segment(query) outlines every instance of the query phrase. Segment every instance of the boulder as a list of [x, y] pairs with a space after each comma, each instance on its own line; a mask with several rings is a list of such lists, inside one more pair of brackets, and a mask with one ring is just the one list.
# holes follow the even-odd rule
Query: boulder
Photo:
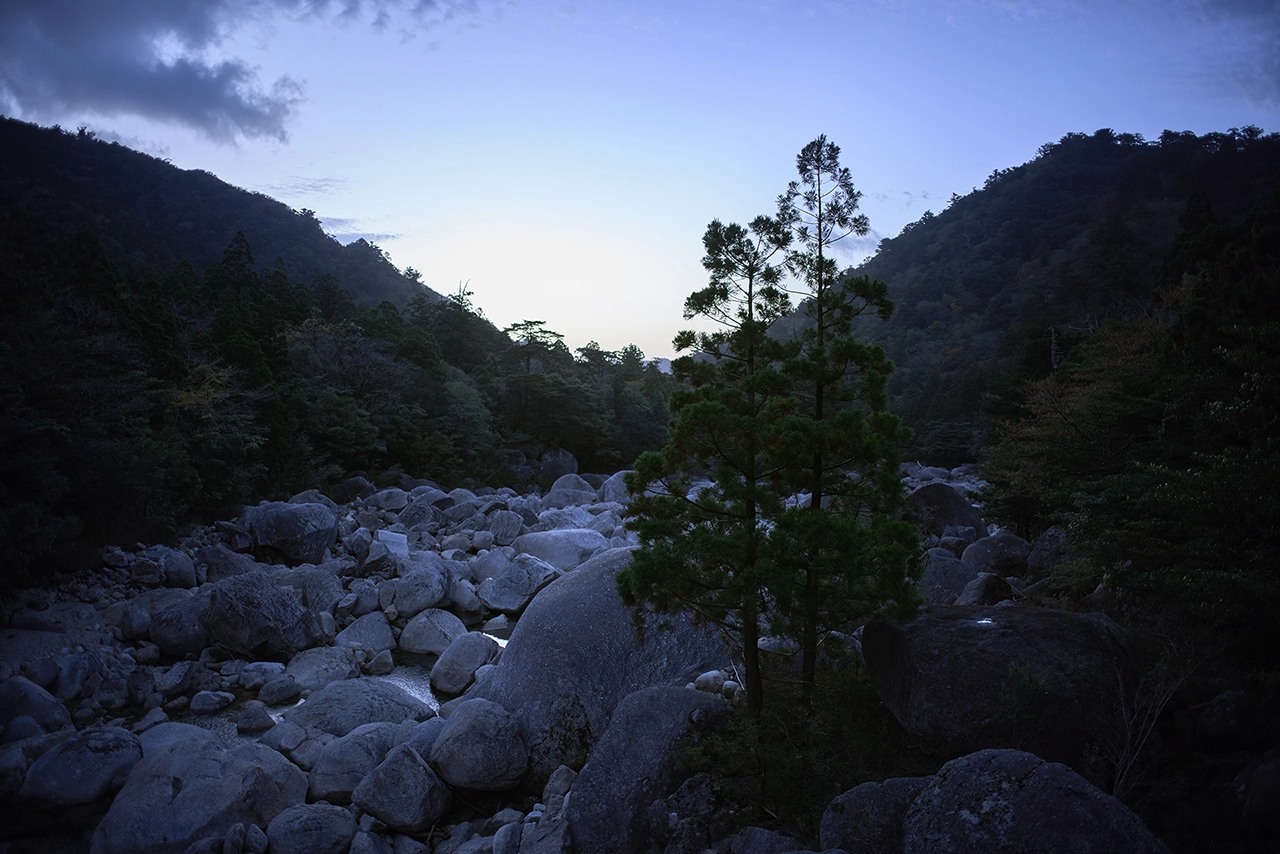
[[705, 692], [667, 686], [645, 688], [628, 695], [618, 705], [604, 733], [576, 780], [564, 809], [577, 851], [611, 851], [620, 854], [640, 854], [649, 850], [651, 842], [647, 809], [654, 801], [668, 797], [681, 783], [671, 751], [678, 739], [730, 710], [726, 702]]
[[490, 515], [488, 530], [493, 535], [494, 543], [500, 546], [511, 545], [520, 534], [524, 524], [524, 519], [520, 514], [509, 510], [499, 510]]
[[595, 517], [586, 508], [573, 506], [564, 508], [548, 509], [541, 511], [538, 515], [534, 532], [568, 529], [587, 529]]
[[862, 854], [903, 854], [903, 826], [908, 809], [930, 778], [922, 777], [887, 779], [882, 783], [868, 782], [847, 791], [836, 797], [823, 814], [820, 827], [820, 841], [823, 849], [837, 848]]
[[940, 482], [933, 482], [917, 488], [908, 497], [909, 513], [924, 534], [944, 535], [949, 526], [974, 528], [979, 537], [987, 537], [988, 531], [979, 513], [966, 498], [948, 484]]
[[300, 697], [303, 689], [293, 677], [287, 675], [265, 683], [259, 690], [258, 699], [267, 706], [277, 706], [292, 703]]
[[1058, 565], [1073, 558], [1074, 552], [1069, 543], [1066, 532], [1060, 527], [1054, 526], [1046, 530], [1035, 542], [1026, 559], [1026, 567], [1029, 574], [1034, 578], [1042, 577]]
[[559, 576], [561, 572], [549, 563], [529, 554], [519, 554], [507, 566], [500, 576], [484, 581], [476, 591], [481, 602], [488, 608], [513, 616], [520, 614], [536, 594]]
[[382, 611], [375, 611], [357, 619], [336, 635], [335, 641], [337, 645], [366, 650], [371, 658], [379, 653], [396, 648], [396, 640]]
[[277, 752], [257, 743], [243, 743], [231, 749], [222, 748], [215, 738], [191, 738], [185, 728], [172, 739], [155, 736], [151, 747], [146, 736], [164, 728], [181, 725], [162, 724], [142, 736], [144, 758], [135, 766], [92, 837], [92, 854], [182, 854], [194, 843], [211, 838], [222, 839], [234, 824], [265, 826], [284, 809], [304, 802], [307, 785], [305, 774]]
[[[318, 613], [304, 606], [293, 592], [276, 586], [268, 572], [257, 570], [226, 579], [211, 586], [208, 596], [210, 603], [207, 621], [210, 640], [243, 657], [253, 660], [289, 661], [299, 651], [324, 643], [323, 628]], [[297, 505], [307, 507], [319, 507], [323, 505]]]
[[1112, 736], [1124, 725], [1119, 712], [1133, 683], [1133, 668], [1122, 630], [1107, 617], [1025, 606], [931, 606], [905, 627], [878, 620], [866, 625], [861, 640], [864, 660], [877, 693], [906, 729], [921, 736], [942, 739], [964, 750], [1025, 745], [1046, 758], [1082, 767], [1086, 751], [1101, 738]]
[[323, 800], [336, 804], [344, 805], [351, 802], [352, 793], [359, 783], [381, 762], [392, 745], [396, 729], [395, 724], [383, 722], [360, 725], [347, 734], [335, 739], [324, 745], [309, 775], [308, 800]]
[[1003, 576], [1022, 576], [1026, 570], [1026, 561], [1032, 547], [1026, 541], [1009, 532], [1002, 532], [979, 539], [964, 549], [961, 560], [965, 567], [976, 573], [988, 572]]
[[9, 730], [10, 724], [20, 717], [29, 719], [44, 732], [53, 732], [70, 726], [72, 721], [65, 705], [44, 689], [22, 676], [14, 676], [0, 684], [0, 726], [4, 726], [3, 741], [7, 742], [17, 740]]
[[467, 633], [466, 627], [460, 619], [449, 611], [432, 608], [428, 608], [417, 615], [404, 627], [399, 638], [399, 647], [409, 653], [440, 655], [457, 639]]
[[561, 765], [580, 768], [621, 699], [636, 690], [654, 685], [684, 685], [705, 671], [726, 667], [729, 660], [728, 650], [712, 631], [683, 617], [663, 618], [670, 627], [659, 629], [657, 617], [647, 619], [639, 633], [628, 609], [617, 594], [616, 573], [630, 564], [631, 550], [619, 549], [603, 553], [552, 583], [537, 595], [516, 624], [501, 659], [482, 695], [503, 705], [517, 717], [528, 747], [535, 781], [544, 778]]
[[412, 564], [413, 568], [398, 579], [395, 600], [395, 609], [401, 617], [408, 619], [428, 608], [437, 606], [447, 595], [449, 584], [449, 575], [442, 563], [429, 563], [424, 560], [415, 560]]
[[337, 571], [340, 564], [335, 560], [320, 566], [304, 565], [296, 567], [284, 567], [275, 570], [271, 576], [273, 581], [278, 587], [291, 589], [303, 605], [316, 612], [333, 611], [335, 606], [344, 596], [342, 584]]
[[559, 508], [589, 505], [595, 502], [597, 498], [597, 493], [596, 489], [587, 484], [585, 489], [553, 488], [543, 498], [543, 506], [550, 508]]
[[325, 504], [292, 504], [281, 502], [269, 502], [246, 510], [245, 519], [256, 550], [260, 557], [279, 557], [292, 566], [303, 563], [320, 564], [324, 559], [326, 551], [336, 544], [338, 530], [337, 517]]
[[197, 655], [210, 643], [206, 621], [211, 607], [210, 599], [207, 595], [186, 596], [180, 601], [153, 613], [150, 625], [150, 637], [165, 657], [181, 660], [188, 655]]
[[561, 570], [569, 570], [578, 566], [597, 552], [608, 548], [608, 540], [598, 532], [585, 529], [562, 529], [529, 533], [519, 536], [513, 545], [517, 552], [530, 554]]
[[992, 605], [1011, 598], [1014, 592], [1012, 587], [1006, 579], [993, 573], [983, 572], [967, 584], [955, 601], [954, 605]]
[[347, 854], [357, 830], [356, 820], [349, 811], [341, 807], [325, 804], [300, 804], [284, 810], [274, 817], [267, 826], [266, 833], [271, 854]]
[[383, 761], [353, 790], [352, 802], [365, 812], [372, 815], [396, 833], [418, 834], [427, 830], [438, 821], [451, 806], [452, 796], [448, 787], [415, 749], [406, 743], [390, 749]]
[[166, 587], [188, 589], [196, 587], [197, 583], [196, 569], [191, 557], [184, 553], [163, 545], [154, 545], [143, 551], [143, 555], [161, 567], [162, 582]]
[[528, 768], [528, 756], [518, 722], [501, 705], [476, 697], [463, 702], [455, 708], [432, 746], [430, 762], [449, 785], [471, 790], [494, 792], [511, 789], [518, 783]]
[[425, 720], [436, 715], [429, 705], [388, 682], [361, 679], [335, 682], [312, 694], [306, 702], [283, 713], [284, 719], [303, 728], [314, 727], [337, 736], [346, 735], [361, 724], [376, 722], [400, 723], [406, 720]]
[[142, 746], [137, 736], [119, 727], [97, 727], [81, 731], [61, 742], [38, 758], [28, 770], [20, 795], [47, 809], [59, 809], [92, 803], [113, 795], [113, 781], [128, 774], [142, 758]]
[[994, 851], [1023, 854], [1051, 851], [1125, 852], [1129, 854], [1166, 854], [1167, 850], [1134, 814], [1114, 798], [1102, 792], [1065, 765], [1047, 762], [1034, 755], [1014, 750], [983, 750], [948, 762], [936, 775], [930, 777], [911, 803], [903, 827], [903, 854], [987, 854]]
[[598, 489], [597, 494], [599, 502], [612, 502], [622, 504], [630, 503], [630, 496], [625, 483], [625, 477], [629, 472], [624, 470], [616, 473], [607, 479]]
[[933, 548], [928, 551], [925, 568], [916, 584], [924, 604], [953, 604], [968, 583], [976, 577], [977, 573], [966, 567], [953, 553], [943, 548]]
[[557, 479], [565, 474], [576, 473], [578, 469], [578, 462], [572, 453], [562, 449], [554, 448], [543, 452], [537, 461], [538, 472], [541, 478], [552, 480]]
[[473, 681], [476, 670], [493, 661], [502, 649], [494, 639], [480, 632], [468, 632], [455, 639], [441, 655], [431, 669], [430, 680], [433, 687], [444, 694], [461, 694]]

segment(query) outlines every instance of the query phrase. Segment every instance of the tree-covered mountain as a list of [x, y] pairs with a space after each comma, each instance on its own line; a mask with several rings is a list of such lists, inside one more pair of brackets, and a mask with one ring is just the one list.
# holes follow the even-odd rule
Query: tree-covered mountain
[[[235, 506], [332, 484], [358, 471], [387, 484], [424, 476], [444, 485], [477, 480], [494, 486], [548, 479], [547, 459], [572, 454], [584, 471], [612, 473], [665, 441], [671, 380], [631, 345], [612, 352], [593, 342], [573, 353], [538, 319], [500, 331], [472, 304], [465, 289], [443, 300], [400, 273], [369, 243], [344, 248], [323, 234], [314, 221], [264, 197], [232, 189], [208, 175], [183, 172], [136, 153], [86, 137], [6, 122], [3, 142], [26, 141], [21, 169], [9, 157], [0, 168], [0, 408], [0, 586], [89, 546], [169, 538], [186, 526]], [[260, 246], [297, 252], [306, 271], [297, 273], [286, 258], [262, 265]], [[237, 228], [225, 238], [213, 220]]]
[[1091, 135], [1073, 133], [1043, 146], [1031, 162], [992, 173], [981, 189], [953, 198], [945, 212], [926, 214], [893, 239], [883, 240], [876, 254], [854, 272], [887, 282], [896, 310], [888, 323], [866, 323], [859, 334], [883, 346], [897, 368], [889, 384], [890, 406], [915, 432], [915, 454], [939, 465], [973, 459], [989, 437], [987, 417], [1008, 417], [1007, 392], [1027, 379], [1045, 375], [1070, 342], [1109, 319], [1127, 319], [1145, 311], [1168, 252], [1185, 219], [1213, 215], [1225, 221], [1244, 213], [1270, 192], [1280, 178], [1280, 135], [1247, 128], [1203, 135], [1167, 131], [1154, 141], [1104, 128]]
[[420, 292], [439, 300], [438, 294], [396, 269], [377, 246], [361, 239], [345, 246], [325, 233], [312, 211], [297, 211], [265, 195], [237, 188], [202, 170], [181, 170], [165, 161], [97, 138], [88, 132], [69, 133], [0, 117], [0, 213], [26, 213], [52, 237], [70, 238], [80, 231], [94, 232], [108, 257], [125, 273], [165, 272], [184, 260], [201, 270], [220, 261], [224, 249], [239, 231], [250, 237], [255, 256], [265, 268], [278, 263], [291, 280], [309, 284], [322, 275], [330, 276], [361, 305], [376, 306], [385, 300], [403, 309]]

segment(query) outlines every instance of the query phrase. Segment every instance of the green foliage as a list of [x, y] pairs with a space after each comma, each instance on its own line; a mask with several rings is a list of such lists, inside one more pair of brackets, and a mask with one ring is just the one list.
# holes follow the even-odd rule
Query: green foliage
[[816, 689], [823, 702], [810, 704], [784, 661], [769, 659], [763, 666], [772, 691], [769, 707], [758, 717], [734, 713], [725, 727], [696, 741], [688, 739], [679, 746], [683, 776], [707, 771], [723, 806], [734, 809], [734, 826], [765, 826], [794, 836], [801, 842], [817, 847], [822, 815], [835, 796], [859, 784], [892, 778], [933, 774], [952, 755], [905, 732], [880, 700], [863, 668], [820, 669]]
[[988, 455], [984, 470], [997, 488], [995, 506], [1033, 530], [1051, 522], [1068, 523], [1091, 565], [1108, 573], [1112, 585], [1138, 593], [1148, 606], [1175, 608], [1194, 624], [1211, 626], [1250, 648], [1275, 635], [1274, 612], [1280, 605], [1280, 578], [1274, 569], [1280, 553], [1280, 392], [1280, 191], [1236, 222], [1218, 225], [1199, 199], [1192, 199], [1184, 220], [1190, 228], [1175, 243], [1166, 266], [1166, 283], [1143, 314], [1129, 321], [1104, 325], [1076, 345], [1054, 373], [1025, 385], [1021, 409], [1000, 426], [1001, 441]]
[[1105, 129], [1093, 134], [1071, 134], [1042, 148], [1037, 159], [993, 175], [981, 189], [953, 198], [946, 211], [926, 217], [880, 245], [880, 250], [856, 272], [887, 282], [897, 309], [889, 323], [857, 321], [858, 338], [882, 346], [898, 368], [887, 384], [889, 406], [914, 432], [913, 456], [936, 465], [955, 465], [973, 460], [990, 439], [991, 421], [1008, 418], [1014, 390], [1005, 379], [1036, 364], [1038, 380], [1050, 372], [1049, 328], [1055, 329], [1060, 354], [1109, 320], [1132, 319], [1140, 315], [1161, 275], [1181, 276], [1179, 262], [1164, 260], [1190, 197], [1200, 199], [1193, 220], [1211, 207], [1226, 219], [1241, 215], [1269, 193], [1280, 165], [1280, 136], [1245, 128], [1200, 136], [1167, 132], [1154, 142]]
[[[882, 283], [839, 275], [829, 246], [842, 235], [867, 231], [848, 172], [838, 165], [839, 150], [820, 136], [796, 158], [800, 177], [779, 200], [779, 217], [757, 217], [748, 228], [712, 221], [703, 237], [710, 283], [685, 301], [685, 317], [706, 316], [721, 326], [717, 332], [680, 332], [674, 341], [677, 349], [695, 351], [672, 365], [684, 387], [673, 394], [671, 436], [662, 451], [641, 456], [629, 480], [632, 522], [642, 546], [618, 581], [624, 601], [662, 611], [685, 610], [724, 629], [740, 643], [748, 707], [757, 716], [764, 703], [757, 642], [762, 624], [799, 640], [803, 651], [801, 681], [813, 692], [819, 638], [887, 608], [906, 613], [918, 602], [910, 581], [920, 556], [914, 530], [898, 519], [903, 501], [896, 446], [906, 437], [897, 419], [882, 410], [884, 382], [891, 368], [879, 348], [852, 339], [852, 319], [869, 308], [886, 318], [891, 310]], [[791, 308], [782, 284], [784, 268], [776, 258], [809, 289], [805, 310], [813, 323], [791, 342], [771, 331]]]

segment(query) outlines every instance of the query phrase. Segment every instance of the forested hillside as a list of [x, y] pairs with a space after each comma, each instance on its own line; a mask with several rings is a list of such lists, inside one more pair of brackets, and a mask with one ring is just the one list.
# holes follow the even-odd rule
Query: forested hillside
[[1020, 381], [1049, 373], [1053, 355], [1106, 321], [1133, 318], [1145, 311], [1182, 218], [1211, 214], [1224, 221], [1241, 215], [1269, 193], [1280, 177], [1280, 135], [1247, 128], [1203, 135], [1167, 131], [1154, 141], [1105, 129], [1090, 135], [1075, 133], [1043, 146], [1031, 162], [992, 173], [981, 189], [953, 198], [945, 212], [926, 215], [894, 238], [882, 242], [876, 255], [855, 271], [886, 282], [897, 308], [889, 323], [866, 323], [860, 334], [883, 346], [898, 368], [889, 383], [890, 407], [916, 432], [914, 454], [937, 465], [973, 460], [989, 436], [987, 416], [999, 418], [1009, 414], [1004, 398]]
[[397, 270], [377, 247], [361, 239], [346, 246], [324, 233], [312, 211], [297, 211], [265, 195], [236, 188], [201, 170], [184, 170], [121, 145], [97, 140], [89, 132], [67, 133], [0, 117], [0, 213], [26, 213], [53, 237], [68, 238], [85, 229], [95, 234], [112, 263], [130, 274], [166, 271], [184, 260], [201, 269], [220, 261], [223, 249], [239, 231], [250, 236], [257, 260], [267, 267], [278, 263], [291, 280], [308, 284], [321, 275], [329, 275], [361, 305], [376, 306], [386, 299], [402, 309], [420, 292], [438, 299], [439, 295]]
[[[233, 190], [209, 175], [185, 173], [115, 145], [6, 121], [5, 143], [26, 139], [25, 174], [6, 161], [0, 199], [0, 483], [0, 558], [7, 581], [84, 547], [170, 537], [184, 526], [236, 505], [334, 483], [356, 471], [390, 484], [408, 476], [442, 483], [526, 484], [549, 476], [545, 460], [572, 454], [583, 471], [614, 472], [665, 440], [670, 380], [630, 345], [611, 352], [592, 342], [574, 353], [539, 319], [499, 331], [473, 304], [465, 289], [443, 300], [397, 272], [371, 245], [341, 248], [308, 219], [267, 198]], [[364, 306], [342, 284], [343, 264], [363, 251], [371, 269], [392, 271], [411, 297]], [[334, 252], [310, 258], [314, 278], [281, 262], [262, 264], [255, 224], [264, 226], [261, 245], [279, 248], [329, 245]], [[237, 229], [228, 238], [215, 228], [180, 226], [214, 215]], [[311, 242], [288, 243], [289, 228], [314, 231]], [[138, 205], [164, 213], [159, 221], [135, 219]], [[140, 191], [145, 182], [165, 173], [171, 181]], [[114, 192], [123, 194], [119, 211], [111, 206]]]

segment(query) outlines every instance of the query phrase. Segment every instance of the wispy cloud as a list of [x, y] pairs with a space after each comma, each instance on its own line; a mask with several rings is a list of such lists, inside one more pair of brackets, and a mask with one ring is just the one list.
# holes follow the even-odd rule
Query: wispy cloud
[[349, 179], [337, 177], [330, 177], [314, 178], [303, 176], [292, 176], [286, 181], [265, 187], [271, 194], [288, 197], [321, 197], [329, 195], [346, 187], [349, 183]]
[[348, 244], [363, 239], [369, 242], [378, 243], [396, 239], [405, 235], [394, 233], [367, 231], [360, 228], [363, 224], [360, 220], [352, 218], [332, 217], [326, 216], [321, 218], [321, 225], [326, 233], [343, 244]]
[[482, 0], [162, 0], [40, 0], [33, 2], [6, 0], [0, 3], [0, 110], [27, 118], [55, 121], [77, 114], [130, 115], [188, 126], [225, 143], [247, 138], [287, 139], [287, 123], [304, 99], [303, 84], [286, 75], [268, 83], [261, 80], [259, 70], [241, 58], [218, 55], [232, 33], [250, 23], [280, 16], [319, 18], [337, 23], [369, 21], [375, 27], [399, 26], [405, 34], [447, 23], [476, 12]]
[[1275, 0], [1199, 0], [1199, 5], [1210, 24], [1226, 28], [1231, 39], [1243, 46], [1243, 50], [1221, 57], [1212, 72], [1239, 85], [1250, 98], [1258, 102], [1280, 102], [1280, 3]]

